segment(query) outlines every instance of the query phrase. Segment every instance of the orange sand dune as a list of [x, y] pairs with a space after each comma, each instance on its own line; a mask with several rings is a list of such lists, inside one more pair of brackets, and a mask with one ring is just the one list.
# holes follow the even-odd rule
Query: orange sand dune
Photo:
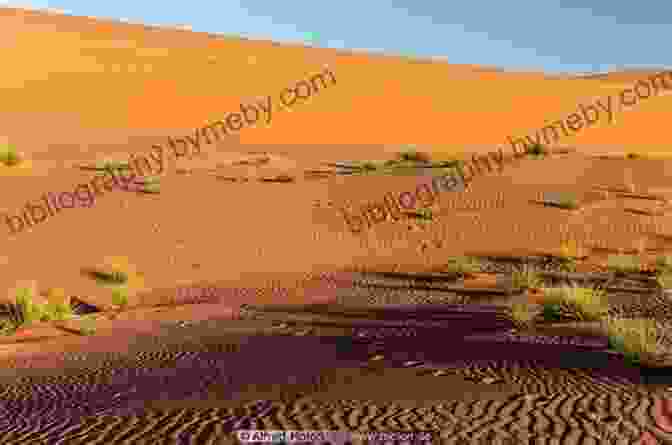
[[[328, 64], [337, 77], [338, 85], [288, 113], [277, 116], [268, 128], [247, 129], [239, 134], [241, 143], [308, 144], [326, 142], [338, 144], [399, 143], [433, 144], [447, 151], [467, 145], [502, 144], [508, 135], [525, 135], [574, 111], [579, 104], [616, 91], [609, 84], [635, 81], [637, 72], [582, 79], [554, 78], [537, 73], [514, 73], [488, 68], [378, 56], [230, 38], [186, 31], [4, 8], [0, 12], [0, 35], [14, 44], [2, 49], [4, 69], [0, 83], [3, 99], [0, 111], [12, 124], [16, 136], [30, 137], [31, 129], [25, 121], [28, 115], [33, 129], [44, 128], [44, 119], [59, 122], [61, 128], [80, 126], [89, 130], [194, 128], [213, 121], [238, 108], [240, 102], [258, 96], [273, 95]], [[615, 124], [602, 123], [561, 142], [608, 146], [664, 147], [667, 141], [660, 129], [672, 103], [669, 96], [653, 98], [618, 118]]]

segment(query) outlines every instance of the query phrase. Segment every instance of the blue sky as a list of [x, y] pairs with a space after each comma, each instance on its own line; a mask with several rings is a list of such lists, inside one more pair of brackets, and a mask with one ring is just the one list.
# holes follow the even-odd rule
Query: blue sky
[[331, 1], [275, 0], [200, 0], [152, 2], [137, 0], [94, 1], [77, 0], [17, 2], [0, 0], [0, 5], [30, 8], [52, 8], [71, 14], [109, 18], [166, 26], [189, 25], [193, 30], [282, 42], [302, 43], [322, 47], [353, 50], [364, 50], [424, 58], [433, 57], [452, 63], [494, 66], [512, 70], [541, 70], [557, 73], [599, 72], [628, 68], [672, 68], [672, 26], [672, 4], [669, 0], [628, 2], [596, 0], [497, 1], [493, 0], [446, 1], [440, 0], [337, 0]]

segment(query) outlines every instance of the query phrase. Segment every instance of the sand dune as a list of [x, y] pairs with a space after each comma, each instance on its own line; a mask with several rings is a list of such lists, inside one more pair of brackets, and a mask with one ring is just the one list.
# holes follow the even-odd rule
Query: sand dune
[[[634, 443], [647, 430], [661, 443], [672, 440], [664, 383], [646, 380], [605, 347], [606, 339], [540, 330], [521, 334], [507, 311], [513, 304], [533, 299], [526, 291], [501, 289], [501, 277], [509, 279], [523, 257], [557, 254], [563, 242], [574, 240], [588, 251], [576, 274], [606, 273], [609, 255], [622, 251], [639, 255], [648, 266], [671, 249], [668, 127], [670, 94], [662, 94], [558, 142], [549, 156], [515, 158], [506, 137], [522, 138], [598, 99], [613, 96], [656, 71], [626, 72], [579, 78], [280, 44], [3, 7], [0, 11], [0, 36], [4, 36], [2, 90], [3, 138], [27, 158], [20, 166], [1, 167], [3, 230], [0, 287], [12, 290], [19, 281], [36, 280], [39, 293], [56, 286], [97, 316], [97, 334], [80, 337], [82, 317], [60, 325], [39, 321], [3, 338], [0, 348], [0, 443], [233, 443], [232, 430], [242, 428], [372, 431], [419, 429], [442, 434], [442, 443], [495, 443], [499, 440], [557, 439], [556, 443]], [[471, 159], [473, 154], [503, 150], [508, 160], [501, 173], [481, 173], [463, 191], [442, 193], [431, 210], [431, 220], [385, 220], [363, 234], [351, 234], [338, 209], [363, 206], [389, 194], [413, 190], [440, 169], [397, 159], [403, 144], [415, 144], [433, 160]], [[97, 173], [77, 166], [149, 153], [156, 144], [166, 148], [159, 193], [137, 193], [146, 183], [104, 194], [90, 207], [69, 208], [12, 235], [4, 217], [21, 213], [45, 193], [71, 190]], [[186, 137], [260, 97], [274, 97], [328, 66], [337, 82], [294, 107], [276, 111], [269, 125], [258, 122], [202, 147], [201, 155], [177, 157], [167, 138]], [[644, 269], [637, 278], [608, 283], [610, 313], [630, 312], [666, 323], [672, 313], [666, 293], [652, 285]], [[395, 273], [438, 273], [449, 257], [467, 254], [490, 259], [482, 276], [442, 278], [434, 282], [389, 278]], [[114, 286], [102, 286], [85, 271], [114, 258], [134, 270], [125, 309], [113, 301]], [[562, 193], [576, 197], [577, 209], [547, 205], [547, 196]], [[432, 323], [417, 315], [431, 304]], [[297, 304], [330, 309], [319, 313], [297, 308]], [[388, 275], [374, 278], [352, 275], [381, 271]], [[367, 161], [374, 167], [342, 168]]]

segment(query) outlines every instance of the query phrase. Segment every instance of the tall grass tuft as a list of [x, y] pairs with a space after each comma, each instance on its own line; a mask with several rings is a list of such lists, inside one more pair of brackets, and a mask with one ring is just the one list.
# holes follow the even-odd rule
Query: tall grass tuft
[[0, 147], [0, 162], [4, 165], [9, 167], [14, 166], [20, 164], [23, 160], [17, 151], [13, 147], [7, 146], [3, 146], [5, 147]]
[[567, 310], [573, 317], [583, 321], [592, 321], [599, 320], [607, 314], [607, 305], [606, 292], [602, 290], [578, 287], [574, 285], [557, 288], [550, 288], [544, 289], [544, 293], [543, 302], [545, 309], [548, 313], [556, 313], [558, 308]]
[[543, 281], [540, 277], [538, 272], [534, 268], [527, 264], [525, 264], [521, 270], [515, 270], [512, 275], [512, 284], [514, 289], [521, 289], [536, 288], [540, 287], [543, 283]]
[[621, 352], [625, 355], [626, 361], [632, 365], [651, 364], [656, 362], [656, 358], [665, 353], [666, 349], [661, 342], [662, 333], [653, 319], [628, 319], [611, 317], [607, 317], [600, 326], [609, 339], [609, 345], [611, 348]]

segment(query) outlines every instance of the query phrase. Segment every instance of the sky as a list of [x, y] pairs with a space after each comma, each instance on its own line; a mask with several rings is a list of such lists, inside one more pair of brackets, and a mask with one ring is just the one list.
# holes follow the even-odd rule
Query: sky
[[449, 63], [481, 65], [515, 71], [544, 71], [550, 73], [590, 73], [639, 68], [672, 68], [671, 34], [672, 4], [669, 0], [628, 2], [596, 0], [521, 0], [515, 1], [475, 0], [464, 1], [378, 0], [295, 1], [249, 0], [200, 0], [156, 2], [137, 0], [96, 1], [88, 0], [35, 0], [29, 3], [0, 0], [0, 5], [34, 9], [53, 9], [74, 15], [127, 20], [136, 23], [167, 26], [188, 25], [192, 30], [260, 40], [306, 44], [312, 46], [444, 60]]

